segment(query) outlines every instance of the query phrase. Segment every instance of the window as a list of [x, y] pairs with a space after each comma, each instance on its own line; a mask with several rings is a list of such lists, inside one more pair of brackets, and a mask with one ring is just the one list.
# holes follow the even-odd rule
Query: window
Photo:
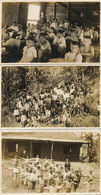
[[40, 5], [36, 5], [31, 3], [31, 4], [28, 5], [28, 14], [27, 25], [28, 23], [32, 24], [32, 23], [36, 25], [40, 18]]
[[18, 152], [18, 143], [13, 142], [9, 142], [11, 143], [8, 143], [8, 152]]
[[63, 154], [71, 154], [72, 152], [72, 147], [69, 145], [64, 145], [63, 148]]

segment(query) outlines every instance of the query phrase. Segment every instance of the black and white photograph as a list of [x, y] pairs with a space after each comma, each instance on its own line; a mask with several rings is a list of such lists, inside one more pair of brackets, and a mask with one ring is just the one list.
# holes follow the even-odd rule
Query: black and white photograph
[[3, 132], [2, 135], [2, 192], [5, 193], [98, 193], [100, 190], [100, 136], [99, 132], [82, 132], [72, 131], [70, 132], [9, 132]]
[[32, 128], [41, 127], [68, 127], [100, 127], [100, 66], [38, 66], [3, 66], [2, 69], [2, 77], [1, 98], [2, 102], [1, 111], [1, 127], [19, 127], [23, 128], [34, 127]]
[[86, 2], [82, 1], [83, 2], [2, 2], [2, 38], [1, 36], [2, 44], [2, 51], [1, 53], [2, 63], [43, 63], [41, 62], [50, 63], [87, 63], [100, 62], [100, 2], [94, 1], [90, 1]]

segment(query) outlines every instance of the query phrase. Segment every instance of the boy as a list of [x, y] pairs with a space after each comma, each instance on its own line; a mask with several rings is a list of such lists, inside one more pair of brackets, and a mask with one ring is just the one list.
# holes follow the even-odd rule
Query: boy
[[65, 58], [67, 61], [68, 62], [76, 62], [81, 63], [82, 61], [82, 56], [79, 51], [79, 43], [75, 41], [73, 41], [71, 45], [71, 51], [65, 54]]
[[52, 24], [49, 26], [55, 29], [56, 31], [58, 28], [58, 24], [57, 19], [53, 19]]
[[38, 62], [47, 62], [48, 61], [51, 54], [51, 46], [48, 40], [46, 40], [46, 36], [45, 33], [41, 33], [40, 36], [39, 40], [37, 44], [38, 48]]
[[14, 115], [16, 118], [16, 122], [20, 121], [19, 120], [19, 114], [20, 116], [19, 110], [16, 106], [14, 110]]
[[91, 188], [93, 181], [94, 177], [95, 178], [93, 174], [92, 170], [90, 170], [88, 175], [84, 177], [87, 177], [86, 182], [83, 183], [83, 185], [86, 184], [86, 192], [89, 193], [91, 192]]
[[26, 45], [23, 49], [23, 55], [20, 61], [18, 62], [22, 63], [26, 63], [33, 62], [36, 60], [37, 56], [37, 52], [34, 46], [34, 38], [31, 36], [29, 36], [26, 41]]
[[[61, 57], [59, 56], [63, 57], [64, 57], [64, 56], [66, 49], [66, 43], [63, 33], [64, 35], [64, 31], [63, 30], [59, 30], [56, 37], [55, 38], [53, 42], [53, 49], [53, 53], [57, 53], [58, 56]], [[55, 45], [57, 47], [54, 48]]]
[[64, 27], [67, 31], [69, 26], [70, 25], [68, 19], [65, 19], [64, 22]]
[[25, 110], [21, 112], [21, 124], [24, 128], [26, 126], [27, 122], [27, 118]]
[[92, 45], [91, 47], [91, 37], [89, 36], [85, 36], [83, 42], [83, 47], [82, 45], [80, 49], [81, 53], [82, 57], [83, 55], [83, 61], [86, 62], [90, 62], [94, 56], [94, 49]]

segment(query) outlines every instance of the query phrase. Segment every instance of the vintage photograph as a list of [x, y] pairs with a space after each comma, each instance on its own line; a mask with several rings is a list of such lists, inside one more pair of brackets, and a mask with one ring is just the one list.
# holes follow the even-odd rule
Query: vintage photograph
[[1, 44], [2, 50], [1, 55], [2, 63], [34, 63], [49, 62], [56, 63], [54, 62], [74, 63], [78, 63], [85, 62], [83, 63], [94, 62], [100, 62], [100, 2], [93, 1], [87, 2], [81, 2], [3, 2], [2, 5], [2, 46]]
[[36, 128], [37, 127], [94, 127], [100, 127], [100, 66], [39, 66], [6, 66], [2, 68], [2, 85], [1, 89], [2, 93], [1, 96], [2, 101], [1, 112], [1, 127], [20, 127], [25, 128], [32, 127]]
[[91, 193], [96, 193], [100, 192], [100, 136], [99, 132], [79, 132], [75, 131], [75, 132], [22, 132], [24, 133], [16, 132], [6, 132], [2, 133], [2, 192], [5, 193], [60, 193]]

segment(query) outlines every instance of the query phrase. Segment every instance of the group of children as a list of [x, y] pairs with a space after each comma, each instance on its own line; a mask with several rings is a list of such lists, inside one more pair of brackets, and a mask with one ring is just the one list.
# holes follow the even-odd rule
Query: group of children
[[59, 22], [55, 19], [52, 20], [54, 21], [50, 21], [46, 23], [42, 24], [39, 21], [37, 25], [32, 24], [28, 24], [27, 29], [28, 30], [24, 31], [22, 25], [17, 25], [14, 21], [14, 23], [10, 28], [6, 25], [3, 29], [2, 40], [2, 47], [5, 48], [9, 47], [11, 45], [12, 41], [17, 40], [25, 41], [26, 42], [26, 46], [21, 47], [22, 52], [22, 56], [20, 60], [19, 61], [20, 63], [39, 62], [45, 62], [52, 61], [49, 59], [57, 58], [61, 58], [66, 62], [89, 62], [93, 61], [94, 53], [94, 49], [93, 45], [95, 45], [99, 43], [99, 35], [98, 31], [94, 26], [88, 27], [83, 28], [82, 26], [78, 26], [77, 24], [73, 25], [68, 22], [68, 19]]
[[16, 159], [15, 164], [14, 162], [14, 167], [10, 167], [8, 168], [13, 170], [13, 173], [11, 174], [13, 177], [14, 184], [14, 188], [20, 187], [24, 186], [24, 187], [28, 192], [41, 193], [46, 193], [44, 192], [51, 193], [63, 192], [62, 193], [78, 192], [81, 187], [81, 179], [84, 178], [86, 179], [86, 182], [83, 182], [83, 186], [84, 184], [87, 188], [86, 187], [86, 192], [91, 192], [91, 188], [93, 180], [94, 179], [93, 172], [90, 170], [88, 175], [83, 176], [81, 168], [79, 168], [75, 170], [72, 168], [71, 164], [67, 158], [65, 163], [57, 163], [52, 160], [46, 158], [44, 159], [39, 158], [38, 154], [36, 158], [28, 158], [28, 156], [25, 158]]
[[69, 127], [73, 125], [71, 125], [72, 119], [75, 116], [80, 116], [78, 115], [82, 114], [85, 116], [91, 114], [89, 105], [86, 102], [86, 97], [90, 98], [91, 97], [91, 93], [93, 93], [89, 88], [88, 90], [87, 86], [81, 84], [81, 80], [80, 82], [79, 80], [78, 87], [75, 82], [67, 83], [57, 84], [56, 86], [52, 86], [48, 88], [43, 88], [41, 91], [41, 89], [37, 92], [38, 93], [34, 92], [34, 96], [31, 92], [27, 93], [24, 92], [22, 96], [16, 99], [14, 104], [14, 117], [16, 118], [16, 122], [20, 122], [23, 127], [27, 126], [31, 127], [44, 126], [56, 125]]

